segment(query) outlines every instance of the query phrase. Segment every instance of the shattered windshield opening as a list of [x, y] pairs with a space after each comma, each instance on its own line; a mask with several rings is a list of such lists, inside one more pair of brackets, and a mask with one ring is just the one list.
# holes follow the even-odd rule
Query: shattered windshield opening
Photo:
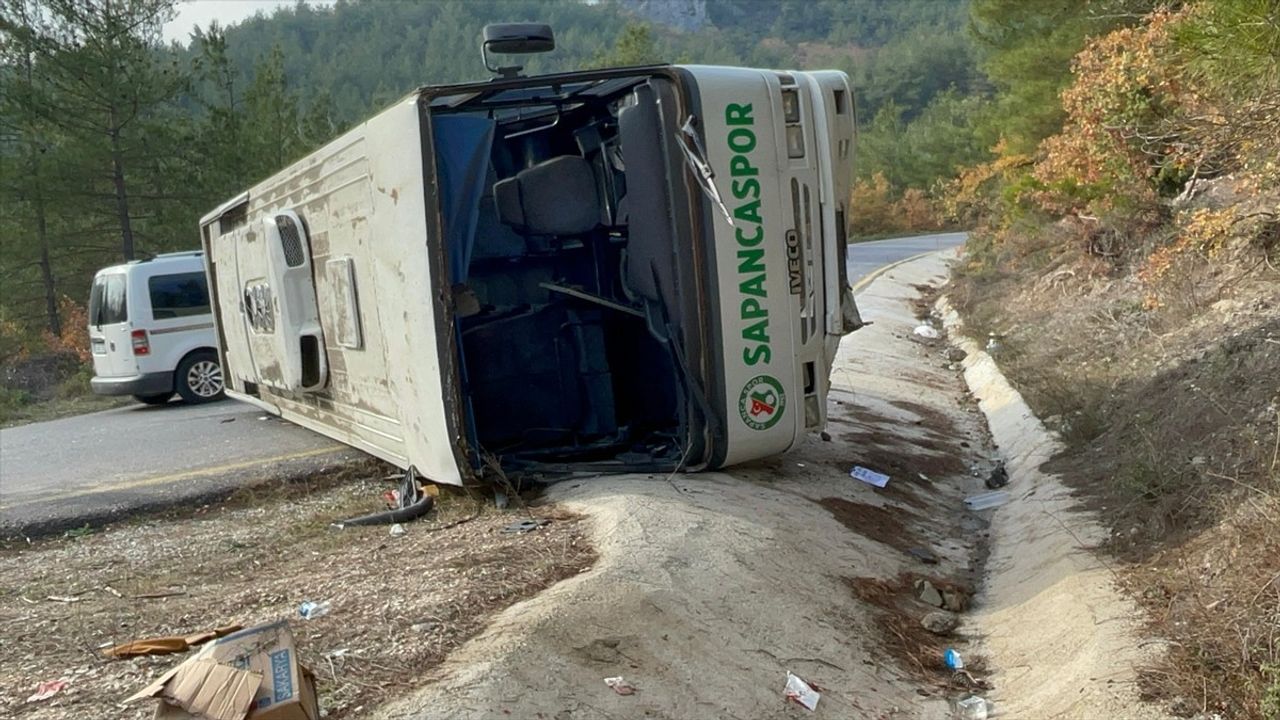
[[689, 388], [695, 386], [682, 355], [687, 321], [681, 312], [674, 208], [689, 199], [673, 197], [684, 167], [676, 145], [675, 96], [670, 80], [640, 76], [490, 91], [475, 88], [432, 101], [432, 124], [467, 408], [466, 431], [474, 465], [545, 471], [594, 469], [667, 469], [689, 459]]

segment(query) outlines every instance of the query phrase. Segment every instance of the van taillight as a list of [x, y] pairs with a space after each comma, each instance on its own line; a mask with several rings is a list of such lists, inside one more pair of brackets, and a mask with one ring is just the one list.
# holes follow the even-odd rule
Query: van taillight
[[148, 334], [146, 330], [138, 329], [131, 332], [132, 351], [134, 355], [149, 355], [150, 351]]

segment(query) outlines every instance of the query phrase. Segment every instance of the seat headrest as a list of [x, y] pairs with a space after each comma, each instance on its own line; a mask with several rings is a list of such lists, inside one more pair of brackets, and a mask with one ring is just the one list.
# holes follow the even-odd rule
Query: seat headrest
[[590, 163], [580, 156], [559, 156], [521, 171], [514, 177], [500, 181], [494, 185], [495, 205], [503, 222], [530, 233], [548, 235], [580, 235], [599, 227], [601, 214], [597, 183]]

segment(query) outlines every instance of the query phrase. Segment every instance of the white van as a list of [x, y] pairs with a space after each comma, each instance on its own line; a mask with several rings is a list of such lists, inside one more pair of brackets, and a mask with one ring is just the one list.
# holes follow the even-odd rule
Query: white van
[[90, 384], [96, 395], [131, 395], [145, 404], [164, 404], [177, 392], [187, 403], [201, 403], [218, 399], [224, 396], [223, 377], [219, 360], [202, 251], [158, 255], [153, 258], [104, 268], [94, 276], [89, 305], [89, 332], [95, 375]]
[[[853, 99], [845, 73], [659, 65], [523, 77], [509, 67], [487, 82], [423, 88], [203, 217], [201, 229], [229, 394], [434, 480], [455, 485], [493, 475], [715, 469], [785, 451], [825, 423], [829, 370], [841, 337], [861, 326], [846, 277], [846, 238], [854, 133]], [[554, 46], [546, 26], [486, 28], [486, 47], [498, 53]]]

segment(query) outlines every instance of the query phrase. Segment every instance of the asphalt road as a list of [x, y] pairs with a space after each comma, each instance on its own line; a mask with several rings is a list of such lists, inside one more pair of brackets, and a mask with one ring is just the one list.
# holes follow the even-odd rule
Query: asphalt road
[[161, 407], [137, 405], [0, 430], [0, 536], [54, 532], [88, 523], [99, 523], [143, 510], [199, 501], [225, 494], [245, 484], [283, 475], [298, 476], [362, 455], [320, 435], [275, 418], [250, 405], [230, 400], [205, 405], [187, 405], [177, 400]]
[[879, 269], [889, 265], [925, 252], [935, 251], [960, 246], [968, 235], [962, 232], [957, 232], [897, 238], [853, 244], [849, 246], [848, 269], [849, 282], [857, 287], [859, 281]]
[[[0, 430], [0, 537], [24, 533], [47, 532], [110, 520], [149, 509], [196, 502], [221, 495], [246, 484], [277, 476], [299, 476], [358, 457], [362, 454], [240, 402], [228, 401], [194, 407], [176, 401], [160, 407], [138, 405]], [[855, 284], [888, 265], [927, 252], [962, 244], [964, 233], [949, 233], [860, 243], [851, 246], [848, 258], [850, 283]]]

